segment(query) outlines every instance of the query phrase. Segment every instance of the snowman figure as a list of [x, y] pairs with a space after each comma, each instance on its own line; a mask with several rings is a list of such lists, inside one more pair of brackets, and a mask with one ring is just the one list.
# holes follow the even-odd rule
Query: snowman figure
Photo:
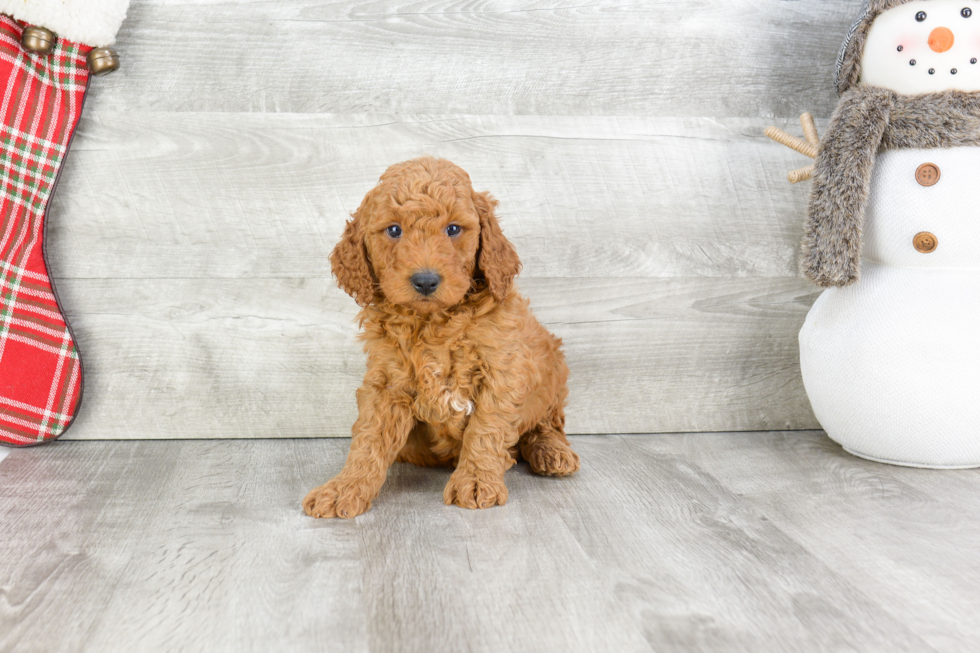
[[846, 40], [838, 61], [837, 85], [841, 98], [817, 153], [803, 245], [803, 272], [818, 285], [827, 287], [810, 310], [799, 337], [803, 380], [816, 417], [832, 439], [857, 456], [893, 464], [938, 468], [980, 467], [980, 204], [973, 195], [980, 187], [980, 0], [870, 0]]

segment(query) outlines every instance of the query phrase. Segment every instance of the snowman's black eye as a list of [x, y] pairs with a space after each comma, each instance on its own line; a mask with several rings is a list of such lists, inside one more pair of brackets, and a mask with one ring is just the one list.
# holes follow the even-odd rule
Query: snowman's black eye
[[978, 58], [971, 58], [970, 64], [976, 64], [978, 60], [976, 59]]
[[930, 68], [928, 72], [929, 72], [930, 76], [931, 75], [935, 74], [935, 70], [934, 68]]
[[915, 17], [918, 22], [922, 22], [925, 21], [927, 16], [925, 12], [921, 11], [917, 13]]
[[958, 70], [954, 68], [955, 69], [951, 69], [951, 74], [955, 75], [956, 73], [957, 75]]
[[961, 15], [965, 18], [969, 18], [972, 14], [972, 9], [968, 8], [963, 8], [961, 11]]

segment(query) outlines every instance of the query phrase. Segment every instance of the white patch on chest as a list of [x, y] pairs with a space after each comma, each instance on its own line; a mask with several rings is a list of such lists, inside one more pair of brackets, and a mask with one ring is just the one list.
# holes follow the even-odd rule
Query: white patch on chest
[[[421, 401], [420, 409], [426, 412], [425, 419], [444, 420], [454, 420], [453, 415], [472, 415], [475, 410], [475, 403], [462, 392], [450, 369], [435, 361], [431, 361], [417, 368], [417, 386]], [[427, 404], [429, 409], [421, 408]]]
[[471, 400], [466, 400], [460, 397], [456, 394], [448, 390], [443, 394], [443, 399], [447, 405], [457, 412], [461, 412], [471, 416], [475, 409], [475, 403]]

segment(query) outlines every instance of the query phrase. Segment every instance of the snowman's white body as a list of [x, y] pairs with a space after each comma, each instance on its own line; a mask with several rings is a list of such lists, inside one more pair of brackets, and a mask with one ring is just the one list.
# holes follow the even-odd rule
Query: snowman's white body
[[[852, 286], [828, 289], [815, 302], [799, 335], [803, 380], [815, 414], [828, 435], [853, 454], [880, 461], [913, 466], [950, 468], [980, 466], [980, 199], [980, 147], [960, 147], [948, 149], [903, 149], [879, 151], [873, 171], [863, 230], [861, 278]], [[861, 57], [861, 81], [909, 96], [953, 89], [972, 93], [980, 92], [980, 2], [976, 0], [917, 0], [888, 9], [873, 19]], [[915, 178], [918, 167], [929, 162], [939, 169], [939, 181], [928, 187]], [[921, 231], [934, 234], [939, 245], [929, 253], [918, 252], [913, 240]]]
[[[975, 199], [980, 178], [980, 147], [883, 151], [877, 158], [865, 220], [861, 281], [849, 287], [828, 289], [816, 300], [799, 335], [803, 380], [815, 414], [829, 436], [855, 455], [886, 462], [927, 467], [980, 467], [980, 203]], [[915, 174], [921, 164], [932, 163], [940, 169], [940, 181], [931, 187], [918, 184]], [[922, 231], [936, 235], [939, 246], [931, 253], [920, 253], [913, 245], [913, 237]]]

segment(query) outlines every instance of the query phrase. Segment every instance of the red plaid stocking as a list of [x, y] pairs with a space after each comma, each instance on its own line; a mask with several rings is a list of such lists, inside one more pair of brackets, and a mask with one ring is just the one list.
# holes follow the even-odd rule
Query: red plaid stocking
[[89, 75], [84, 57], [91, 48], [60, 39], [52, 54], [40, 55], [24, 51], [20, 45], [22, 25], [7, 16], [0, 16], [0, 227], [0, 443], [22, 446], [44, 442], [60, 436], [74, 419], [81, 396], [81, 366], [75, 342], [54, 293], [44, 257], [44, 214], [79, 118]]

